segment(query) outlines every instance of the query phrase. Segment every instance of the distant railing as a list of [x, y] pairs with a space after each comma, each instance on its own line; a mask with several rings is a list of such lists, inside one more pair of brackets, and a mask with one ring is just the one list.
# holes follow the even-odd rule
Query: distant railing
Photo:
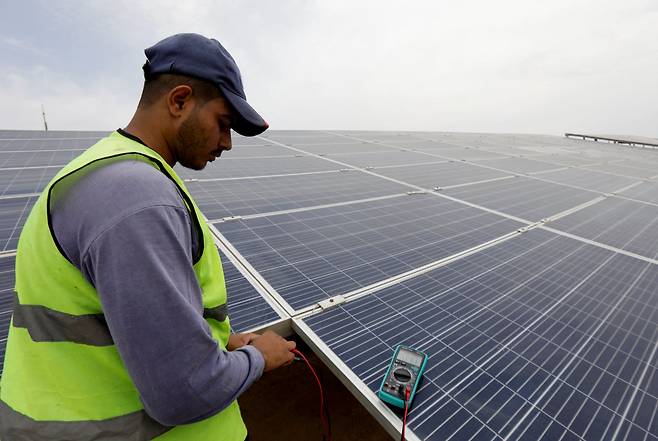
[[604, 136], [569, 133], [565, 133], [565, 137], [570, 138], [579, 138], [584, 140], [603, 141], [619, 144], [634, 146], [653, 148], [658, 148], [658, 143], [653, 143], [644, 141], [634, 140], [619, 138], [613, 138]]

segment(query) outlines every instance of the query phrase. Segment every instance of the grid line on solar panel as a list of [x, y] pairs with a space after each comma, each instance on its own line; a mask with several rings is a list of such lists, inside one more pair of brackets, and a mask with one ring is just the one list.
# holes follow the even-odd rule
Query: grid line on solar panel
[[237, 250], [294, 309], [304, 308], [333, 295], [348, 292], [408, 271], [515, 231], [521, 225], [516, 222], [448, 200], [425, 195], [412, 196], [288, 214], [222, 223], [214, 225]]
[[[507, 271], [510, 279], [506, 286], [498, 281], [505, 272], [500, 270], [500, 262], [509, 267], [509, 263], [518, 258], [519, 254], [519, 249], [510, 248], [506, 253], [501, 252], [502, 246], [507, 247], [521, 243], [521, 240], [515, 243], [513, 239], [506, 242], [501, 246], [494, 247], [488, 250], [482, 252], [480, 256], [477, 255], [467, 260], [462, 261], [458, 261], [446, 268], [434, 271], [435, 276], [429, 280], [436, 285], [436, 288], [428, 287], [427, 277], [414, 281], [407, 282], [398, 288], [394, 287], [377, 294], [376, 297], [383, 297], [387, 295], [389, 300], [397, 303], [388, 308], [389, 316], [404, 315], [401, 311], [409, 311], [408, 307], [409, 299], [413, 299], [413, 296], [419, 292], [426, 292], [436, 300], [440, 297], [436, 292], [442, 289], [447, 290], [441, 294], [441, 297], [446, 297], [448, 292], [452, 292], [453, 297], [458, 300], [461, 295], [462, 298], [459, 302], [452, 299], [443, 299], [443, 306], [448, 311], [452, 311], [452, 315], [462, 313], [464, 305], [473, 304], [478, 302], [476, 293], [484, 291], [488, 287], [495, 293], [504, 294], [506, 287], [514, 286], [521, 287], [522, 290], [527, 290], [532, 288], [536, 291], [546, 293], [546, 289], [552, 285], [554, 289], [563, 290], [572, 286], [583, 287], [584, 283], [582, 275], [578, 275], [567, 278], [567, 286], [561, 286], [553, 281], [558, 280], [563, 280], [563, 277], [552, 277], [552, 274], [546, 274], [540, 282], [533, 285], [530, 281], [539, 277], [536, 273], [533, 268], [528, 268], [524, 272], [522, 268], [512, 268], [512, 272]], [[477, 381], [469, 383], [463, 390], [456, 394], [456, 398], [472, 408], [474, 400], [476, 407], [474, 414], [479, 413], [487, 417], [486, 421], [491, 424], [490, 428], [502, 434], [502, 422], [496, 420], [500, 420], [501, 415], [495, 415], [494, 409], [512, 410], [515, 408], [522, 409], [522, 402], [525, 402], [525, 408], [529, 410], [528, 400], [522, 395], [522, 399], [519, 399], [519, 395], [524, 391], [524, 387], [528, 387], [528, 380], [517, 384], [515, 392], [508, 390], [514, 379], [514, 375], [519, 372], [523, 373], [527, 373], [527, 362], [522, 366], [514, 366], [507, 364], [505, 358], [501, 358], [490, 366], [501, 364], [503, 369], [500, 374], [495, 372], [486, 379], [476, 378]], [[567, 256], [571, 255], [576, 261], [583, 257], [581, 251], [588, 247], [588, 254], [593, 252], [597, 262], [591, 262], [588, 259], [589, 269], [580, 268], [580, 273], [587, 276], [588, 281], [592, 276], [591, 269], [597, 269], [601, 275], [608, 271], [607, 270], [616, 268], [620, 265], [608, 265], [605, 271], [601, 271], [604, 267], [603, 263], [609, 263], [612, 258], [625, 258], [621, 256], [581, 244], [577, 245], [564, 241], [566, 239], [555, 236], [543, 243], [539, 241], [539, 247], [536, 246], [536, 240], [529, 249], [522, 253], [523, 255], [543, 247], [540, 253], [536, 253], [531, 260], [526, 255], [522, 262], [535, 262], [535, 267], [539, 268], [544, 268], [541, 260], [546, 260], [547, 256], [546, 243], [554, 242], [555, 245], [552, 251]], [[438, 362], [444, 366], [446, 371], [441, 374], [447, 381], [447, 385], [453, 384], [451, 388], [447, 390], [445, 384], [441, 383], [442, 389], [437, 386], [434, 390], [440, 393], [441, 397], [438, 401], [430, 403], [430, 406], [439, 407], [443, 409], [451, 403], [444, 399], [445, 395], [450, 395], [451, 391], [455, 390], [455, 386], [465, 382], [458, 372], [464, 372], [464, 363], [459, 361], [459, 357], [449, 356], [442, 356], [435, 353], [434, 357], [442, 361]], [[483, 346], [482, 337], [489, 338], [493, 335], [497, 337], [508, 337], [513, 334], [509, 332], [504, 328], [492, 331], [493, 328], [489, 326], [490, 320], [481, 317], [485, 308], [476, 305], [475, 314], [473, 309], [466, 309], [468, 319], [472, 321], [474, 328], [481, 328], [481, 335], [479, 340], [476, 339], [466, 342], [463, 347], [468, 349], [477, 354], [480, 358], [484, 356], [480, 348], [485, 347], [490, 353], [494, 348]], [[343, 310], [349, 308], [363, 320], [371, 320], [369, 317], [375, 316], [383, 326], [379, 332], [373, 328], [379, 325], [369, 322], [363, 327], [364, 332], [370, 332], [375, 333], [382, 332], [386, 339], [390, 340], [394, 339], [399, 329], [397, 325], [391, 325], [391, 322], [380, 321], [382, 314], [374, 314], [375, 309], [371, 304], [376, 300], [373, 297], [361, 300], [361, 309], [356, 309], [357, 303], [352, 304], [340, 308]], [[415, 430], [417, 434], [421, 432], [424, 435], [441, 430], [443, 426], [439, 425], [434, 426], [430, 423], [433, 421], [442, 422], [449, 421], [455, 416], [450, 412], [441, 414], [439, 418], [435, 418], [435, 415], [430, 415], [421, 421], [417, 421], [419, 417], [428, 412], [427, 407], [419, 413], [417, 409], [422, 408], [428, 400], [423, 388], [417, 398], [410, 420], [411, 428]], [[360, 347], [367, 344], [369, 348], [373, 346], [371, 342], [359, 343], [358, 345], [352, 341], [360, 335], [352, 329], [346, 329], [342, 327], [343, 334], [347, 336], [338, 344], [325, 336], [322, 337], [342, 359], [347, 359], [349, 364], [361, 378], [364, 376], [363, 369], [357, 365], [350, 363], [350, 358], [343, 353], [341, 347], [347, 352], [352, 351], [354, 357], [359, 357], [358, 352]], [[586, 299], [585, 303], [581, 306], [577, 303], [568, 307], [563, 305], [562, 306], [566, 312], [556, 318], [560, 320], [565, 320], [559, 330], [568, 328], [573, 331], [579, 327], [579, 321], [567, 315], [568, 312], [574, 310], [578, 313], [585, 313], [590, 319], [593, 314], [590, 310], [588, 302], [598, 302], [599, 300], [595, 290], [599, 288], [594, 282], [594, 286], [589, 288], [589, 295], [580, 296], [581, 300]], [[390, 348], [401, 341], [390, 341], [383, 344], [385, 351], [376, 351], [374, 356], [376, 363], [370, 363], [370, 368], [364, 372], [371, 372], [365, 379], [371, 389], [375, 390], [386, 366], [387, 359], [390, 357]], [[504, 312], [509, 318], [508, 327], [516, 321], [519, 321], [517, 315], [525, 321], [517, 325], [517, 329], [523, 329], [524, 324], [527, 328], [527, 323], [533, 317], [524, 317], [523, 313], [517, 314], [518, 309], [511, 309], [508, 304], [507, 308], [500, 308], [498, 312], [499, 316]], [[330, 311], [325, 314], [313, 317], [306, 321], [331, 322], [332, 324], [328, 326], [329, 332], [329, 336], [333, 333], [340, 333], [335, 328], [341, 321], [336, 319], [336, 313]], [[427, 316], [428, 308], [424, 308], [420, 315], [426, 314], [420, 322], [417, 318], [409, 321], [407, 325], [416, 327], [418, 324], [427, 323], [436, 328], [442, 326], [446, 326], [445, 322], [446, 318], [437, 323], [435, 316]], [[540, 363], [548, 359], [549, 354], [545, 354], [541, 350], [537, 350], [536, 342], [531, 341], [529, 342], [521, 340], [515, 347], [520, 349], [519, 354], [528, 349], [533, 349], [537, 351], [538, 360]], [[545, 329], [540, 328], [540, 332], [552, 336], [553, 346], [558, 347], [564, 343], [559, 339], [566, 338], [566, 341], [574, 337], [565, 336], [565, 332], [551, 333], [551, 328], [544, 325]], [[428, 342], [435, 339], [437, 332], [433, 332], [428, 339], [411, 342], [408, 337], [403, 343], [415, 345], [421, 349], [427, 346]], [[572, 260], [568, 262], [562, 262], [562, 267], [557, 273], [563, 275], [574, 271], [574, 266]], [[462, 267], [468, 269], [469, 266], [474, 268], [475, 278], [468, 278], [468, 270], [464, 275], [459, 271], [455, 271], [455, 267]], [[482, 259], [487, 256], [499, 264], [492, 267], [485, 262], [484, 265], [478, 265], [473, 262]], [[618, 277], [618, 273], [607, 278], [609, 284], [620, 283], [624, 284], [624, 277]], [[520, 237], [527, 241], [534, 237], [540, 237], [545, 236], [540, 230]], [[646, 268], [651, 268], [655, 270], [656, 266], [644, 264], [644, 268], [638, 276], [637, 270], [632, 285], [640, 279], [646, 270]], [[455, 332], [454, 343], [464, 339], [465, 334], [462, 329], [462, 332]], [[442, 433], [435, 439], [447, 439], [448, 436], [453, 435], [457, 436], [458, 431], [446, 433]], [[540, 308], [546, 308], [546, 302], [555, 301], [549, 292], [544, 303], [538, 303]], [[500, 379], [506, 369], [508, 379], [503, 388], [498, 380]], [[562, 433], [569, 433], [565, 431], [569, 426], [559, 424], [552, 430], [556, 430], [561, 427]], [[408, 288], [402, 295], [393, 295], [394, 290], [400, 290], [403, 288]], [[472, 289], [477, 290], [470, 294], [468, 293], [472, 291], [464, 289], [465, 284], [473, 284]], [[514, 420], [514, 416], [518, 414], [518, 410], [508, 420], [503, 422], [508, 426]], [[486, 409], [486, 404], [496, 397], [493, 408]], [[418, 430], [417, 426], [421, 426], [424, 424], [430, 428], [424, 432]], [[439, 346], [441, 342], [449, 341], [444, 332], [442, 339], [435, 344]], [[430, 376], [437, 366], [433, 366], [427, 370], [426, 376]], [[460, 278], [466, 279], [457, 286], [453, 283]], [[524, 282], [520, 285], [516, 281], [520, 275]], [[317, 322], [313, 328], [322, 334], [322, 328], [318, 329]], [[492, 389], [492, 382], [499, 383], [497, 389]], [[525, 309], [529, 303], [521, 303], [521, 310]], [[608, 311], [616, 310], [607, 302]], [[597, 308], [593, 308], [594, 313], [600, 313], [601, 307]], [[465, 393], [470, 394], [467, 398], [458, 398]], [[609, 289], [608, 294], [615, 294], [615, 289]], [[586, 331], [579, 330], [581, 336], [587, 335]], [[645, 341], [650, 343], [652, 337], [650, 334]], [[479, 279], [479, 285], [474, 283], [473, 279]], [[533, 298], [528, 298], [525, 302], [533, 302]], [[490, 302], [489, 309], [493, 309], [492, 306], [495, 302]], [[509, 407], [511, 402], [515, 402], [515, 407]], [[476, 315], [479, 316], [479, 320], [472, 320]], [[364, 353], [373, 353], [373, 351], [366, 351], [364, 346]], [[551, 366], [553, 370], [559, 365], [555, 364]], [[553, 267], [561, 262], [552, 262]], [[482, 277], [488, 274], [489, 281]], [[483, 366], [485, 363], [479, 363], [475, 366]], [[541, 390], [536, 387], [530, 391], [534, 391]], [[548, 261], [556, 260], [548, 256]], [[489, 271], [482, 271], [483, 268], [489, 268]], [[656, 329], [653, 325], [653, 333], [656, 334]], [[540, 439], [558, 439], [550, 437]], [[651, 293], [647, 288], [644, 293]], [[475, 384], [475, 389], [467, 389], [473, 387], [472, 384]], [[498, 250], [502, 255], [496, 256]], [[605, 323], [605, 320], [600, 320], [599, 323]], [[373, 364], [377, 365], [373, 370], [372, 366]], [[505, 346], [510, 347], [509, 341]], [[543, 338], [547, 341], [551, 341], [551, 339]], [[655, 306], [654, 308], [654, 321], [655, 319]], [[595, 437], [587, 439], [600, 439]], [[564, 245], [569, 243], [569, 248]], [[533, 432], [536, 437], [538, 432]], [[535, 319], [535, 323], [541, 323]], [[449, 320], [450, 314], [446, 316]], [[497, 268], [499, 271], [492, 271]], [[453, 276], [450, 276], [451, 269]], [[509, 262], [504, 261], [509, 258]], [[543, 273], [548, 270], [543, 269]], [[570, 292], [574, 292], [573, 287]], [[447, 325], [451, 325], [448, 320]], [[446, 352], [443, 348], [441, 352]], [[627, 357], [627, 359], [632, 359], [632, 357]], [[377, 339], [376, 335], [372, 338]], [[368, 363], [364, 364], [367, 368]], [[553, 325], [558, 322], [554, 321]], [[630, 261], [634, 260], [626, 258]], [[506, 295], [510, 295], [508, 291]], [[393, 330], [390, 326], [394, 326]], [[532, 398], [532, 394], [528, 397]], [[463, 439], [458, 437], [455, 439]], [[558, 342], [556, 346], [555, 341]]]
[[523, 158], [519, 158], [513, 157], [514, 158], [494, 159], [490, 159], [475, 161], [479, 164], [490, 166], [502, 170], [506, 170], [515, 173], [527, 173], [529, 174], [539, 172], [544, 172], [555, 169], [556, 165], [551, 163]]
[[408, 187], [358, 172], [336, 172], [311, 175], [284, 176], [267, 178], [223, 181], [190, 182], [186, 185], [200, 208], [209, 219], [219, 219], [230, 216], [242, 216], [322, 205], [403, 193], [408, 191]]
[[253, 285], [248, 281], [224, 253], [220, 252], [220, 254], [228, 299], [228, 304], [231, 327], [233, 332], [243, 332], [275, 321], [281, 318], [273, 308], [268, 303]]
[[457, 162], [442, 162], [444, 163], [429, 164], [410, 167], [391, 167], [384, 169], [377, 169], [376, 173], [384, 176], [430, 189], [437, 187], [444, 187], [505, 177], [511, 175], [500, 172], [473, 166], [465, 163]]
[[51, 167], [47, 168], [39, 168], [19, 169], [11, 171], [5, 170], [0, 174], [0, 196], [13, 196], [31, 194], [41, 192], [60, 169], [56, 167]]
[[622, 164], [601, 164], [588, 166], [587, 168], [592, 170], [609, 173], [611, 175], [622, 176], [629, 177], [637, 179], [648, 179], [655, 174], [655, 170], [644, 170], [636, 168], [620, 165]]
[[334, 163], [318, 158], [311, 156], [296, 156], [294, 157], [279, 157], [258, 161], [244, 160], [222, 161], [220, 160], [208, 166], [203, 170], [191, 170], [181, 167], [175, 169], [180, 176], [185, 179], [197, 179], [231, 177], [244, 177], [281, 174], [291, 174], [314, 171], [325, 171], [336, 170], [341, 168]]
[[570, 185], [584, 189], [602, 192], [611, 192], [637, 182], [636, 179], [591, 171], [580, 168], [570, 168], [565, 170], [551, 172], [542, 174], [540, 179], [566, 185]]
[[351, 154], [355, 153], [378, 152], [382, 152], [383, 148], [371, 143], [367, 143], [363, 142], [359, 143], [353, 141], [351, 142], [346, 140], [345, 142], [325, 143], [321, 144], [315, 143], [304, 143], [298, 146], [309, 152], [319, 154]]
[[634, 187], [625, 189], [624, 191], [619, 194], [619, 196], [624, 197], [628, 197], [635, 200], [643, 202], [647, 202], [651, 203], [658, 204], [658, 182], [644, 182], [639, 185]]
[[362, 167], [374, 167], [413, 163], [433, 162], [433, 158], [415, 152], [390, 150], [377, 152], [341, 154], [328, 154], [327, 157], [334, 158], [353, 166]]
[[658, 258], [658, 207], [619, 198], [607, 198], [602, 201], [549, 223], [552, 228], [566, 232], [638, 254], [653, 259]]
[[[376, 173], [369, 170], [361, 169], [362, 172], [370, 175], [375, 176], [408, 186], [421, 191], [429, 192], [441, 198], [448, 199], [454, 201], [479, 209], [490, 212], [496, 215], [507, 217], [518, 222], [531, 223], [530, 221], [490, 208], [460, 199], [455, 198], [450, 196], [433, 193], [433, 191], [423, 187], [418, 186], [414, 184], [386, 176], [382, 174]], [[319, 158], [324, 159], [333, 163], [354, 169], [354, 167], [334, 159], [326, 158]], [[295, 147], [288, 147], [291, 149], [306, 153], [306, 152]], [[318, 156], [314, 154], [310, 154], [308, 155]]]
[[15, 250], [17, 246], [20, 233], [25, 222], [33, 206], [37, 199], [37, 196], [29, 197], [5, 199], [1, 200], [0, 219], [0, 252]]
[[46, 152], [36, 151], [31, 151], [11, 153], [0, 152], [0, 168], [36, 167], [43, 166], [58, 166], [62, 167], [74, 158], [78, 156], [81, 152], [80, 150], [72, 150], [68, 151], [50, 151]]
[[14, 287], [14, 276], [15, 256], [0, 256], [0, 374], [2, 373], [4, 361], [4, 357], [9, 326], [13, 309], [14, 297], [13, 293]]
[[457, 199], [469, 202], [524, 219], [537, 221], [557, 214], [569, 209], [580, 205], [599, 196], [597, 193], [584, 190], [577, 190], [564, 186], [521, 177], [517, 177], [513, 179], [444, 190], [444, 193]]
[[[545, 174], [552, 175], [551, 171], [557, 174], [552, 176], [560, 178], [552, 181], [544, 178], [535, 178], [532, 174], [528, 174], [528, 177], [569, 186], [580, 189], [599, 191], [603, 192], [616, 190], [621, 185], [629, 185], [634, 181], [626, 176], [622, 176], [611, 174], [598, 173], [587, 170], [580, 169], [576, 170], [565, 169], [555, 170], [546, 169], [533, 174]], [[457, 158], [471, 165], [508, 173], [510, 170], [503, 168], [496, 167], [496, 164], [503, 163], [507, 160], [528, 161], [523, 159], [497, 156], [491, 157], [479, 158], [473, 159], [473, 155], [477, 156], [477, 154], [469, 153]], [[454, 155], [442, 155], [441, 150], [438, 154], [430, 149], [430, 153], [422, 151], [418, 152], [431, 156], [448, 159], [456, 158]], [[396, 146], [380, 143], [384, 147], [396, 148]], [[535, 164], [539, 164], [542, 162], [536, 161], [530, 161]], [[529, 162], [524, 162], [525, 167], [528, 167]], [[417, 150], [411, 149], [406, 149], [412, 152]], [[546, 166], [550, 166], [549, 162], [545, 162]], [[486, 165], [494, 162], [494, 166]], [[576, 184], [567, 182], [570, 180]], [[470, 150], [478, 150], [477, 146], [476, 148]], [[578, 176], [573, 176], [575, 172]], [[524, 173], [522, 172], [512, 172], [515, 173]], [[578, 185], [584, 182], [585, 181], [583, 185]]]

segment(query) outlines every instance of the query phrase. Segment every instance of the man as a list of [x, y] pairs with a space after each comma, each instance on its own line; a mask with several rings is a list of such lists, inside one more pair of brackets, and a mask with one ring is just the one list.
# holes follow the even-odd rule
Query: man
[[247, 103], [236, 63], [219, 42], [194, 34], [176, 34], [146, 49], [145, 86], [136, 112], [129, 124], [93, 146], [62, 169], [40, 196], [21, 233], [16, 260], [16, 303], [9, 335], [0, 392], [0, 437], [4, 440], [204, 440], [243, 441], [247, 434], [235, 399], [266, 371], [292, 362], [294, 344], [273, 333], [231, 335], [226, 311], [226, 291], [218, 253], [202, 215], [172, 167], [178, 162], [183, 166], [199, 170], [231, 147], [230, 128], [249, 137], [265, 131], [267, 124]]

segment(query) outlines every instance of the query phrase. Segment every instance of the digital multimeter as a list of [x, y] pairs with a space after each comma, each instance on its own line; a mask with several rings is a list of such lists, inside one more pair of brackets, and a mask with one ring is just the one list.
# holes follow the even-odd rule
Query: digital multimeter
[[401, 408], [405, 408], [405, 399], [407, 387], [411, 390], [407, 404], [409, 406], [413, 399], [428, 358], [426, 354], [417, 350], [401, 345], [397, 345], [393, 358], [380, 387], [377, 394], [382, 400], [388, 403]]

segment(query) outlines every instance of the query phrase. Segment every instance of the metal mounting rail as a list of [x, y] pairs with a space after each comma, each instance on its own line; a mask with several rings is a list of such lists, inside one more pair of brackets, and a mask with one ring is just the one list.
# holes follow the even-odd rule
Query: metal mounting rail
[[245, 220], [295, 213], [316, 210], [325, 208], [329, 208], [370, 202], [395, 198], [414, 194], [418, 194], [421, 192], [408, 192], [406, 193], [399, 193], [375, 197], [339, 202], [291, 209], [268, 212], [246, 215], [239, 215], [210, 220], [207, 222], [218, 223], [227, 222], [237, 220]]
[[293, 318], [305, 318], [316, 314], [328, 309], [363, 297], [429, 272], [463, 258], [492, 247], [522, 234], [530, 230], [541, 226], [541, 222], [535, 224], [517, 229], [517, 230], [484, 243], [478, 245], [411, 270], [374, 283], [347, 293], [324, 300], [316, 304], [297, 311]]

